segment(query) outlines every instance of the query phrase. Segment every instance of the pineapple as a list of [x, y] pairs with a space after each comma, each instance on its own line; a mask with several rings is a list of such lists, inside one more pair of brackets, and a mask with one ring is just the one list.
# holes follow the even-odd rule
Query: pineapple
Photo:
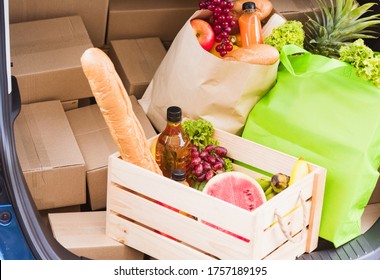
[[313, 53], [335, 58], [339, 58], [339, 51], [340, 47], [360, 38], [376, 38], [376, 32], [367, 28], [380, 24], [380, 14], [376, 14], [363, 17], [364, 14], [368, 12], [370, 8], [379, 3], [367, 3], [360, 6], [356, 0], [315, 0], [320, 8], [320, 14], [314, 13], [314, 19], [308, 16], [308, 20], [305, 25], [306, 30], [305, 49]]

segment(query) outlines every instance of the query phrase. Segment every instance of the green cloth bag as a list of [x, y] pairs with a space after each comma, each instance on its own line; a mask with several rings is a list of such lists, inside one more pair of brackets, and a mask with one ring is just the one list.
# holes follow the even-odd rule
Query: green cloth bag
[[337, 60], [309, 53], [302, 49], [289, 44], [281, 51], [277, 82], [273, 88], [254, 106], [247, 119], [243, 132], [242, 137], [286, 153], [298, 157], [302, 157], [311, 162], [327, 169], [327, 174], [320, 231], [320, 237], [331, 242], [337, 247], [360, 235], [361, 217], [377, 182], [379, 175], [377, 170], [380, 164], [380, 89], [356, 76], [356, 70], [350, 65]]

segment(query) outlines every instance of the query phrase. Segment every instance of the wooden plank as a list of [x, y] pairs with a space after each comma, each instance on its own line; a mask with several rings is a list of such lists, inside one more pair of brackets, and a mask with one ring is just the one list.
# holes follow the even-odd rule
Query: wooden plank
[[309, 235], [307, 241], [306, 248], [306, 252], [310, 252], [314, 251], [317, 247], [318, 243], [321, 216], [325, 186], [326, 174], [326, 169], [320, 168], [315, 171], [314, 177], [315, 177], [312, 196], [312, 206], [310, 214], [309, 229]]
[[273, 174], [280, 172], [286, 174], [290, 174], [293, 166], [297, 159], [296, 158], [256, 143], [238, 136], [215, 129], [214, 135], [218, 140], [221, 145], [227, 147], [229, 156], [242, 162]]
[[110, 210], [136, 221], [153, 229], [171, 236], [179, 240], [192, 245], [220, 258], [235, 258], [233, 259], [246, 258], [249, 256], [250, 244], [239, 239], [207, 225], [201, 222], [187, 217], [174, 211], [122, 189], [115, 187], [110, 193]]
[[264, 258], [264, 260], [293, 260], [304, 253], [306, 248], [306, 241], [307, 235], [304, 235], [302, 240], [298, 243], [287, 242], [285, 243], [276, 250]]
[[175, 259], [177, 260], [194, 259], [200, 260], [205, 259], [215, 259], [215, 258], [193, 249], [185, 245], [158, 234], [112, 214], [108, 214], [107, 217], [107, 235], [116, 240], [137, 250], [145, 253], [157, 259]]
[[126, 186], [130, 189], [153, 199], [174, 207], [201, 219], [217, 225], [225, 229], [233, 232], [241, 236], [250, 236], [252, 232], [252, 213], [224, 201], [208, 195], [192, 188], [190, 188], [179, 183], [124, 161], [118, 158], [113, 158], [112, 169], [108, 169], [108, 176], [112, 182], [116, 183], [122, 186]]

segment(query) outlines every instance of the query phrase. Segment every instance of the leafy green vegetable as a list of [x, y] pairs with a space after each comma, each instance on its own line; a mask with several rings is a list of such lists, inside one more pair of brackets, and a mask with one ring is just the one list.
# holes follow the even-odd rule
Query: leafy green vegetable
[[[185, 120], [182, 125], [184, 130], [188, 135], [191, 141], [191, 143], [197, 147], [199, 152], [204, 151], [207, 146], [211, 144], [215, 146], [206, 152], [212, 157], [217, 158], [219, 153], [224, 162], [224, 166], [216, 169], [213, 169], [216, 167], [212, 165], [208, 172], [212, 171], [215, 175], [221, 172], [227, 172], [233, 170], [232, 161], [229, 157], [223, 155], [225, 154], [220, 152], [219, 142], [213, 137], [214, 129], [212, 124], [205, 120], [200, 119], [196, 120]], [[206, 185], [207, 181], [206, 176], [202, 181], [202, 178], [197, 177], [195, 173], [191, 172], [190, 176], [191, 186], [196, 189], [202, 191]], [[202, 163], [204, 161], [212, 164], [206, 159], [202, 159]], [[215, 150], [219, 148], [219, 152]]]
[[224, 160], [226, 164], [224, 168], [226, 171], [231, 171], [233, 170], [232, 161], [230, 158], [224, 157], [223, 160]]
[[211, 123], [205, 120], [200, 119], [196, 120], [189, 120], [191, 119], [184, 121], [183, 125], [182, 125], [184, 130], [188, 135], [192, 143], [200, 149], [204, 149], [207, 145], [211, 144], [218, 145], [218, 141], [212, 137], [214, 131], [213, 127]]
[[351, 43], [345, 45], [340, 48], [339, 53], [339, 60], [346, 62], [352, 65], [356, 68], [358, 76], [363, 79], [371, 81], [374, 85], [380, 88], [380, 55], [375, 53], [368, 47], [364, 43], [363, 39], [358, 39]]
[[275, 47], [280, 52], [283, 46], [289, 44], [293, 44], [303, 48], [305, 37], [305, 33], [303, 29], [303, 25], [300, 21], [294, 20], [290, 20], [276, 28], [274, 28], [272, 32], [269, 36], [264, 39], [264, 43]]

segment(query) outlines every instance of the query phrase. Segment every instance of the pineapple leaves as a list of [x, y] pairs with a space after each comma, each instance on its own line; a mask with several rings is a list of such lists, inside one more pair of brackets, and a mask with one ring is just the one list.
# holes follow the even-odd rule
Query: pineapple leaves
[[[329, 32], [331, 31], [329, 27], [330, 27], [334, 26], [333, 21], [334, 21], [333, 16], [334, 18], [334, 8], [332, 8], [332, 11], [329, 10], [329, 8], [324, 0], [316, 0], [321, 11], [321, 15], [322, 21], [318, 20], [319, 23], [326, 28]], [[333, 5], [331, 6], [334, 7]]]
[[[342, 0], [337, 0], [335, 5], [336, 11], [335, 16], [336, 14], [336, 18], [341, 18], [343, 12], [344, 2], [346, 1]], [[332, 5], [333, 6], [334, 6], [333, 2]]]
[[[342, 17], [336, 25], [336, 28], [340, 28], [342, 26], [347, 26], [347, 25], [357, 21], [360, 17], [364, 15], [375, 3], [366, 3], [361, 6], [357, 7], [358, 8], [353, 9], [343, 17]], [[379, 18], [380, 15], [375, 15], [373, 16], [361, 18], [361, 20], [365, 20], [366, 21], [371, 19], [371, 17], [378, 18]], [[354, 26], [356, 25], [355, 23]]]
[[338, 53], [339, 47], [349, 42], [359, 38], [374, 38], [377, 33], [369, 28], [380, 23], [380, 14], [376, 14], [369, 16], [364, 15], [377, 3], [367, 3], [360, 6], [356, 0], [313, 0], [319, 8], [320, 12], [313, 10], [313, 17], [308, 16], [308, 20], [304, 26], [306, 31], [305, 49], [311, 52], [325, 55], [329, 57], [336, 57]]

